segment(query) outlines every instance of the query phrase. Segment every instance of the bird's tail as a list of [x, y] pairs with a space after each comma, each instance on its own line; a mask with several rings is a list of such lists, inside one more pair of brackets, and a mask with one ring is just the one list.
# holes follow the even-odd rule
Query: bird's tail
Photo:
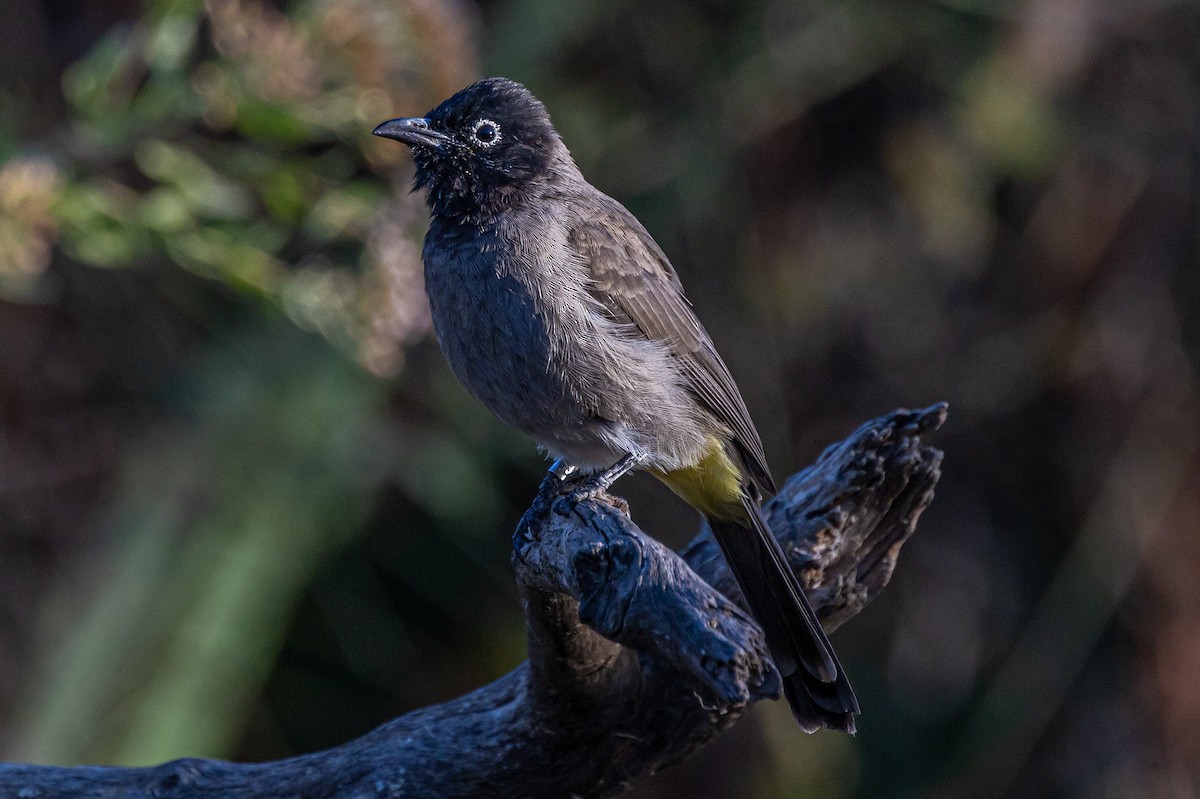
[[774, 660], [783, 678], [784, 693], [797, 721], [806, 732], [814, 732], [822, 726], [853, 734], [859, 706], [852, 688], [832, 647], [770, 528], [759, 503], [749, 496], [743, 495], [746, 522], [712, 517], [707, 518], [713, 533], [746, 599], [752, 613], [763, 628]]

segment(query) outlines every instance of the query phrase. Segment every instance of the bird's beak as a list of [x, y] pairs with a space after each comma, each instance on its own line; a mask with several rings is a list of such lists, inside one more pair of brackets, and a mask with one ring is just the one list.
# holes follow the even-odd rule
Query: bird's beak
[[431, 128], [430, 121], [424, 118], [400, 118], [387, 121], [381, 124], [373, 130], [373, 135], [379, 136], [396, 140], [412, 146], [422, 146], [440, 150], [444, 144], [449, 141], [449, 137]]

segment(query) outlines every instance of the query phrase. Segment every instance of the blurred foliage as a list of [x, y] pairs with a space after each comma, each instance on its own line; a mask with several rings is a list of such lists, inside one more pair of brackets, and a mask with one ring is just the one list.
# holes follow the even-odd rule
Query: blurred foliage
[[[512, 667], [524, 643], [508, 570], [508, 532], [534, 488], [539, 464], [527, 440], [493, 422], [455, 383], [428, 340], [418, 255], [425, 211], [406, 189], [406, 151], [368, 135], [382, 118], [419, 113], [484, 71], [525, 81], [545, 102], [586, 175], [637, 213], [664, 247], [744, 390], [778, 477], [788, 474], [870, 414], [949, 399], [944, 482], [885, 597], [836, 640], [866, 709], [858, 737], [800, 736], [783, 707], [762, 707], [704, 754], [633, 789], [636, 797], [932, 796], [1200, 796], [1199, 585], [1200, 368], [1200, 2], [1094, 0], [666, 0], [573, 2], [424, 0], [100, 2], [66, 12], [48, 0], [10, 0], [18, 10], [0, 36], [0, 637], [0, 715], [5, 757], [138, 763], [182, 755], [273, 757], [338, 744], [401, 711], [456, 695]], [[694, 519], [650, 480], [622, 483], [639, 523], [677, 543], [694, 530]]]
[[33, 289], [50, 259], [49, 242], [80, 263], [106, 268], [167, 262], [279, 305], [301, 328], [314, 330], [356, 355], [371, 369], [388, 375], [399, 367], [399, 347], [424, 331], [426, 323], [413, 241], [423, 216], [411, 201], [392, 202], [378, 171], [395, 164], [401, 154], [368, 136], [373, 123], [416, 100], [406, 74], [429, 72], [420, 47], [413, 43], [412, 16], [402, 5], [377, 2], [310, 2], [294, 4], [286, 15], [268, 4], [233, 0], [164, 0], [148, 4], [139, 19], [110, 31], [64, 73], [62, 83], [70, 117], [66, 148], [53, 160], [29, 156], [9, 162], [0, 178], [0, 236], [24, 242], [22, 256], [4, 263], [1, 287], [13, 298]]
[[[45, 403], [65, 380], [89, 388], [73, 401], [101, 409], [89, 422], [121, 440], [114, 460], [89, 439], [50, 457], [96, 460], [105, 495], [95, 510], [72, 519], [96, 532], [39, 529], [55, 501], [56, 470], [33, 474], [7, 498], [14, 510], [4, 544], [33, 561], [38, 532], [69, 536], [81, 559], [34, 607], [72, 615], [44, 641], [29, 643], [28, 667], [7, 663], [20, 692], [6, 695], [11, 756], [41, 761], [153, 762], [189, 753], [231, 755], [254, 698], [276, 664], [291, 617], [315, 571], [369, 528], [373, 498], [392, 483], [446, 528], [507, 509], [489, 473], [446, 436], [422, 435], [419, 424], [399, 430], [388, 417], [386, 377], [400, 371], [404, 349], [428, 329], [418, 258], [424, 206], [386, 180], [404, 153], [368, 135], [373, 125], [399, 108], [428, 103], [472, 74], [470, 51], [436, 52], [438, 44], [469, 38], [469, 26], [433, 8], [371, 0], [297, 3], [285, 10], [254, 0], [160, 0], [107, 31], [61, 74], [66, 117], [61, 133], [20, 149], [0, 169], [0, 289], [15, 327], [6, 367], [6, 448], [12, 462], [47, 457], [46, 435], [63, 425], [62, 402]], [[99, 355], [119, 368], [108, 380], [91, 371], [78, 330], [98, 323]], [[49, 324], [21, 327], [21, 307], [51, 310]], [[134, 272], [133, 282], [87, 278], [88, 268]], [[364, 367], [364, 371], [302, 331], [313, 331]], [[142, 308], [159, 316], [144, 324], [128, 314]], [[35, 618], [13, 619], [15, 641]], [[169, 366], [147, 356], [167, 345]], [[454, 489], [465, 482], [477, 487], [469, 498]], [[511, 658], [484, 667], [494, 676]], [[420, 447], [402, 460], [409, 438]], [[144, 375], [130, 384], [125, 369]]]
[[373, 445], [380, 439], [382, 385], [325, 352], [318, 341], [281, 331], [258, 331], [229, 344], [195, 370], [186, 405], [194, 410], [187, 424], [160, 433], [129, 453], [112, 511], [114, 536], [102, 559], [90, 565], [103, 579], [43, 678], [42, 699], [31, 707], [21, 751], [36, 759], [152, 764], [188, 751], [221, 752], [237, 734], [246, 703], [270, 671], [292, 609], [314, 570], [363, 526], [371, 482], [394, 456]]

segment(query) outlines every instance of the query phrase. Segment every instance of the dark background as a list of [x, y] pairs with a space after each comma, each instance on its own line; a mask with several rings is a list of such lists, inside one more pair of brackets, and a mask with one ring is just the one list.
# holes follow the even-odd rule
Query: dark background
[[[636, 213], [666, 249], [744, 391], [777, 476], [791, 474], [868, 416], [948, 399], [952, 418], [934, 442], [947, 453], [939, 492], [881, 599], [834, 637], [864, 705], [858, 737], [800, 734], [781, 705], [763, 706], [700, 757], [637, 786], [634, 797], [1198, 797], [1200, 774], [1200, 263], [1200, 3], [1102, 0], [743, 0], [739, 2], [455, 0], [155, 0], [4, 0], [0, 41], [0, 757], [41, 762], [149, 763], [186, 755], [266, 759], [338, 744], [403, 711], [452, 697], [505, 673], [523, 658], [522, 620], [508, 565], [509, 535], [545, 468], [528, 440], [499, 426], [456, 385], [429, 336], [418, 258], [425, 217], [404, 148], [368, 136], [379, 120], [420, 113], [479, 76], [500, 73], [525, 82], [547, 105], [587, 177]], [[639, 524], [677, 545], [695, 531], [695, 517], [649, 479], [622, 481]]]

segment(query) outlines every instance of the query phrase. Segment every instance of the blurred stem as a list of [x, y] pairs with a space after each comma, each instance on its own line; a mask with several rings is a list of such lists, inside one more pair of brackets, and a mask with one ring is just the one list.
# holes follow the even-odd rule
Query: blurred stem
[[[1181, 409], [1196, 407], [1197, 397], [1193, 388], [1175, 372], [1156, 375], [1146, 383], [1154, 386], [1137, 408], [1123, 445], [1071, 548], [1005, 663], [1000, 667], [964, 728], [955, 758], [965, 765], [955, 771], [953, 796], [967, 792], [981, 799], [1008, 795], [1011, 787], [1083, 671], [1140, 570], [1145, 553], [1161, 533], [1181, 492], [1194, 489], [1187, 481], [1190, 465], [1200, 453], [1200, 428], [1195, 424], [1179, 424]], [[1160, 319], [1171, 318], [1165, 301]], [[1153, 326], [1148, 326], [1147, 335], [1154, 338]]]
[[24, 709], [25, 729], [16, 731], [25, 748], [15, 756], [37, 762], [151, 763], [186, 755], [229, 756], [249, 699], [268, 675], [292, 609], [315, 566], [359, 532], [371, 492], [383, 470], [381, 436], [384, 385], [359, 371], [318, 340], [279, 322], [266, 334], [255, 328], [210, 354], [197, 379], [192, 421], [161, 429], [129, 450], [127, 472], [114, 502], [113, 534], [120, 542], [107, 562], [88, 570], [97, 575], [94, 593], [68, 634], [46, 654], [46, 677]]

